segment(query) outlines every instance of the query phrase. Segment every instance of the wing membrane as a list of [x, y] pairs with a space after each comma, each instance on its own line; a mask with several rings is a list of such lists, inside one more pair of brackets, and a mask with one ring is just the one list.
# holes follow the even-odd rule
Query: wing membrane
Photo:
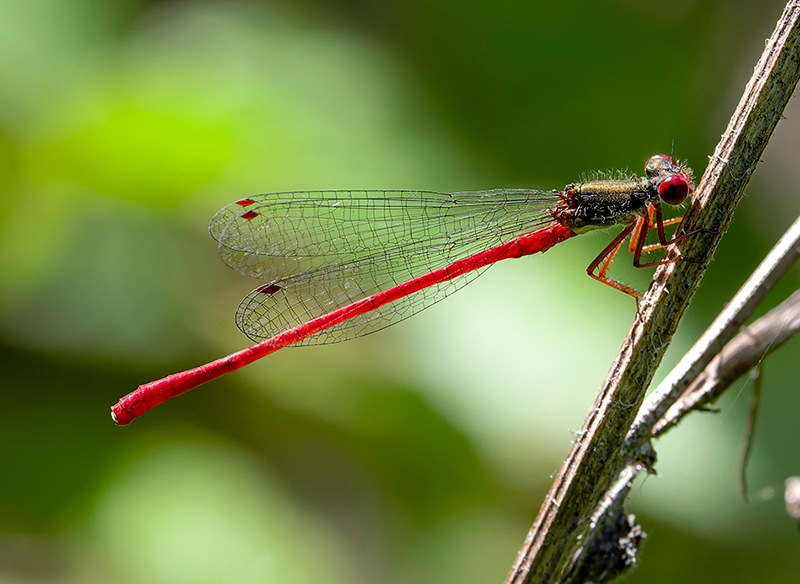
[[[541, 227], [550, 221], [549, 211], [558, 199], [558, 191], [497, 190], [460, 193], [442, 193], [426, 191], [324, 191], [281, 193], [256, 196], [229, 204], [213, 216], [209, 230], [218, 243], [221, 259], [235, 271], [264, 282], [244, 299], [236, 313], [237, 326], [251, 339], [259, 341], [314, 318], [478, 252], [494, 247], [521, 233]], [[478, 270], [414, 293], [371, 312], [357, 316], [306, 339], [303, 344], [323, 344], [374, 332], [424, 309], [475, 278], [483, 270]]]

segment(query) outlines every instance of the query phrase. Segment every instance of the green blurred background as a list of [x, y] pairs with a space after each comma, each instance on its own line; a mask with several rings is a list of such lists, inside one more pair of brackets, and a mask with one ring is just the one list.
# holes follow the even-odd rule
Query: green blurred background
[[[321, 188], [411, 188], [469, 190], [499, 187], [559, 187], [594, 169], [626, 168], [639, 172], [647, 156], [673, 151], [701, 174], [782, 9], [781, 0], [574, 1], [570, 2], [297, 0], [213, 2], [122, 0], [0, 0], [0, 464], [0, 583], [437, 582], [502, 582], [634, 315], [631, 299], [588, 279], [582, 271], [610, 235], [580, 237], [544, 255], [498, 265], [469, 287], [414, 319], [375, 335], [339, 345], [287, 350], [162, 406], [125, 429], [113, 426], [107, 407], [138, 384], [216, 358], [248, 344], [231, 321], [238, 300], [254, 285], [219, 263], [205, 226], [215, 210], [234, 199], [259, 192]], [[738, 493], [737, 466], [750, 383], [742, 380], [725, 399], [719, 415], [696, 415], [659, 444], [659, 475], [641, 482], [630, 503], [649, 535], [631, 582], [798, 582], [800, 533], [783, 512], [782, 481], [799, 470], [796, 340], [766, 362], [764, 393], [749, 473], [753, 501], [745, 506]], [[664, 364], [675, 363], [800, 211], [800, 106], [793, 100]], [[651, 274], [635, 273], [620, 259], [613, 273], [643, 289]], [[773, 305], [799, 284], [796, 269], [770, 298]]]

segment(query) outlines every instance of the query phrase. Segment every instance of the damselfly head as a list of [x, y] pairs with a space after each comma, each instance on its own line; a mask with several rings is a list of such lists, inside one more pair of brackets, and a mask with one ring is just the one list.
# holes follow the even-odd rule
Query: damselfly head
[[691, 170], [682, 167], [669, 156], [664, 154], [658, 154], [649, 158], [645, 165], [646, 176], [656, 184], [660, 198], [666, 203], [673, 205], [677, 205], [681, 203], [694, 191], [694, 187], [691, 176]]

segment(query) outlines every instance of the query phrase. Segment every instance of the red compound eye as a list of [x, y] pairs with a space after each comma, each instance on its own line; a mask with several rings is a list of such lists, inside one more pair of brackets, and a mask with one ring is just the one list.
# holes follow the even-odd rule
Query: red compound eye
[[686, 178], [680, 174], [676, 174], [661, 182], [658, 188], [659, 195], [664, 202], [671, 205], [675, 205], [679, 204], [685, 200], [691, 190], [690, 185]]

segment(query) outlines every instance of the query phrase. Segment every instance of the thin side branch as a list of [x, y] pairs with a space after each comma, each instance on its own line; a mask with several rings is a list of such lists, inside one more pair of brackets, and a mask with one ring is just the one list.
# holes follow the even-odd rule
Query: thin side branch
[[792, 265], [800, 254], [800, 218], [798, 218], [782, 237], [747, 281], [731, 300], [706, 331], [644, 403], [625, 444], [628, 449], [636, 449], [651, 435], [653, 428], [686, 389], [719, 352], [749, 317], [767, 293]]
[[622, 452], [623, 443], [654, 374], [685, 310], [694, 293], [720, 239], [730, 223], [734, 211], [800, 77], [800, 0], [792, 0], [787, 6], [772, 35], [725, 133], [702, 178], [695, 199], [684, 220], [684, 231], [705, 230], [685, 239], [681, 254], [693, 260], [670, 264], [659, 269], [632, 327], [589, 415], [552, 487], [520, 551], [507, 580], [509, 584], [556, 582], [564, 575], [598, 504], [628, 463]]
[[745, 329], [726, 345], [699, 375], [691, 383], [680, 398], [667, 412], [652, 429], [652, 437], [659, 436], [674, 426], [690, 411], [704, 408], [715, 401], [733, 382], [755, 366], [768, 354], [775, 351], [785, 342], [800, 331], [800, 291], [796, 291], [787, 300]]

